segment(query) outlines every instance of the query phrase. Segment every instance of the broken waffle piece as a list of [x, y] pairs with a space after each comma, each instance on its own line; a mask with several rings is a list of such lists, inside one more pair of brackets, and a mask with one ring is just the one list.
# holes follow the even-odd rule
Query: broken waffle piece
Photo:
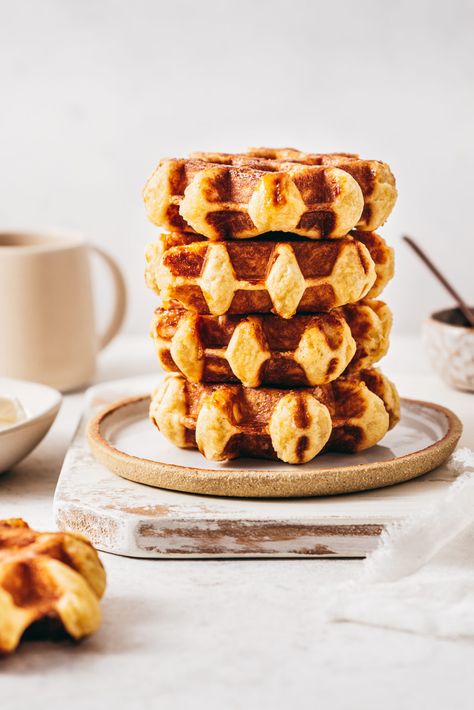
[[43, 533], [32, 530], [22, 519], [0, 520], [0, 654], [14, 651], [26, 630], [39, 624], [59, 625], [70, 638], [78, 640], [95, 632], [101, 623], [99, 601], [105, 590], [106, 577], [104, 569], [92, 544], [80, 534], [60, 532]]

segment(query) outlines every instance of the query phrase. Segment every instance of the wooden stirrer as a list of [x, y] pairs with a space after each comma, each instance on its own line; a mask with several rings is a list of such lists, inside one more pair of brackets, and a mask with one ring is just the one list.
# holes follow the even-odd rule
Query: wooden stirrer
[[471, 327], [474, 327], [474, 313], [461, 296], [434, 264], [426, 254], [416, 243], [413, 239], [408, 236], [404, 235], [403, 238], [415, 252], [438, 280], [455, 300], [464, 316]]

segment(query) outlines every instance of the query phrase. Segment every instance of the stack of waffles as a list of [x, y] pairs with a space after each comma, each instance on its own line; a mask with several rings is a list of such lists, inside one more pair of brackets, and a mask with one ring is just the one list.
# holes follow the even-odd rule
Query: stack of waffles
[[155, 311], [152, 328], [158, 359], [168, 374], [151, 396], [150, 418], [159, 430], [178, 447], [198, 448], [206, 458], [221, 461], [241, 456], [273, 458], [292, 464], [307, 462], [322, 451], [358, 452], [375, 445], [399, 419], [399, 402], [395, 386], [373, 365], [387, 352], [392, 315], [386, 303], [376, 299], [394, 273], [393, 251], [375, 231], [388, 218], [397, 197], [394, 177], [386, 164], [349, 154], [308, 154], [292, 149], [252, 149], [244, 154], [196, 153], [185, 159], [163, 159], [147, 182], [143, 196], [150, 221], [165, 230], [147, 249], [146, 283], [161, 296], [162, 306]]

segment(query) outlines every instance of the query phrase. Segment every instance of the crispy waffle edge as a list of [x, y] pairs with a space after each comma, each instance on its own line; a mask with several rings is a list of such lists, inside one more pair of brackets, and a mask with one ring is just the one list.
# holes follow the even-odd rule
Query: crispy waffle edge
[[311, 386], [327, 384], [346, 372], [367, 368], [382, 358], [387, 350], [392, 319], [390, 309], [381, 301], [366, 301], [337, 309], [327, 314], [297, 315], [288, 321], [272, 315], [228, 316], [204, 316], [177, 308], [166, 309], [160, 308], [155, 311], [151, 329], [159, 362], [165, 371], [182, 373], [190, 382], [242, 382], [246, 387], [269, 386]]
[[353, 452], [365, 450], [378, 442], [399, 418], [398, 396], [392, 383], [375, 368], [371, 368], [321, 387], [292, 389], [246, 388], [240, 385], [214, 385], [188, 382], [181, 376], [169, 375], [153, 393], [150, 408], [150, 418], [157, 428], [176, 445], [189, 448], [197, 447], [206, 458], [219, 461], [245, 456], [279, 459], [292, 464], [307, 462], [323, 450]]

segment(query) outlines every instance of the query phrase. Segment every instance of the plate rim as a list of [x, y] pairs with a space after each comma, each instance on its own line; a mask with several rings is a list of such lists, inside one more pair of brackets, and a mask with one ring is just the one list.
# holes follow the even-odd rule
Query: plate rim
[[[103, 408], [90, 419], [86, 428], [86, 437], [95, 459], [114, 473], [130, 480], [152, 486], [193, 493], [238, 497], [292, 497], [291, 493], [243, 493], [207, 492], [196, 486], [171, 487], [147, 482], [135, 476], [125, 474], [123, 470], [119, 470], [112, 464], [133, 465], [141, 467], [143, 472], [145, 468], [158, 466], [166, 467], [168, 473], [180, 476], [197, 472], [199, 479], [194, 479], [193, 484], [201, 482], [216, 483], [215, 476], [226, 478], [234, 477], [234, 482], [229, 485], [223, 484], [223, 489], [231, 487], [239, 480], [250, 484], [253, 477], [265, 478], [278, 476], [285, 481], [286, 486], [293, 480], [316, 473], [320, 478], [355, 475], [363, 472], [367, 477], [377, 472], [408, 464], [407, 471], [411, 466], [415, 472], [403, 476], [398, 480], [373, 485], [355, 486], [352, 491], [368, 490], [404, 481], [426, 473], [441, 464], [454, 449], [462, 433], [463, 427], [462, 423], [455, 413], [442, 405], [418, 399], [402, 398], [401, 402], [410, 405], [416, 405], [437, 411], [446, 417], [447, 427], [445, 434], [435, 442], [419, 450], [383, 461], [367, 463], [358, 463], [330, 468], [319, 468], [313, 471], [303, 470], [296, 465], [279, 471], [268, 469], [245, 469], [205, 468], [162, 462], [129, 454], [115, 447], [104, 437], [101, 429], [109, 417], [127, 406], [140, 404], [150, 400], [150, 395], [136, 395], [119, 399]], [[338, 492], [328, 493], [307, 493], [306, 495], [332, 495]], [[428, 467], [425, 465], [432, 458], [436, 464]], [[306, 494], [300, 492], [292, 495], [302, 497]], [[346, 488], [339, 493], [347, 493], [351, 490]]]

